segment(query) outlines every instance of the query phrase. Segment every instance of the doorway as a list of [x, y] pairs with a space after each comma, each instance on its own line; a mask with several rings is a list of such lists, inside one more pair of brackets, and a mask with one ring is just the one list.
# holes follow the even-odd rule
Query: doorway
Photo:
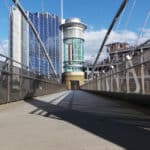
[[79, 81], [77, 80], [72, 80], [71, 83], [71, 90], [79, 90]]

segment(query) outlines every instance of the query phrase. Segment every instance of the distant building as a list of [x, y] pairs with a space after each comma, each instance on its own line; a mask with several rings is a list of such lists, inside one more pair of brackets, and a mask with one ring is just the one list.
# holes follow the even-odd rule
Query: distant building
[[116, 43], [107, 44], [106, 46], [109, 52], [114, 52], [120, 50], [125, 49], [129, 47], [129, 44], [124, 42], [114, 42]]
[[[133, 59], [132, 60], [132, 62], [135, 63], [140, 63], [141, 61], [147, 61], [150, 56], [150, 42], [147, 42], [143, 43], [140, 47], [140, 45], [137, 47], [129, 46], [129, 44], [127, 43], [115, 42], [117, 43], [112, 43], [105, 46], [107, 47], [109, 54], [109, 58], [103, 60], [102, 62], [98, 63], [94, 72], [94, 77], [98, 76], [102, 73], [106, 73], [107, 72], [111, 69], [115, 68], [121, 63], [127, 60]], [[93, 67], [93, 64], [84, 64], [84, 66], [85, 78], [88, 79], [88, 76], [91, 71]], [[150, 72], [149, 67], [146, 67], [148, 68], [144, 71], [146, 72]], [[143, 59], [142, 57], [144, 57], [144, 60]], [[123, 65], [122, 68], [124, 67]]]
[[[47, 59], [44, 54], [32, 30], [29, 26], [24, 18], [16, 7], [12, 6], [11, 8], [10, 17], [10, 47], [11, 53], [10, 51], [11, 56], [13, 59], [22, 63], [28, 67], [30, 71], [37, 74], [46, 76], [50, 76], [51, 73], [50, 66]], [[59, 17], [53, 14], [45, 13], [38, 13], [40, 12], [34, 13], [26, 12], [26, 13], [32, 22], [39, 34], [42, 40], [51, 59], [58, 76], [60, 76], [62, 68], [61, 63], [62, 63], [61, 48], [60, 31], [59, 27], [60, 25], [60, 21]]]
[[125, 42], [117, 42], [109, 44], [106, 45], [107, 49], [107, 50], [109, 53], [110, 60], [111, 62], [115, 60], [115, 61], [119, 61], [120, 55], [122, 55], [122, 52], [127, 49], [129, 48], [129, 44]]

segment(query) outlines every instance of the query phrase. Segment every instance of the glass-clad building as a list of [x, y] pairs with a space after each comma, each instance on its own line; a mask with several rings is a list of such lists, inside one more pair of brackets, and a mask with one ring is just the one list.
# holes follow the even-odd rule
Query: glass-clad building
[[62, 25], [60, 27], [63, 33], [64, 54], [64, 75], [63, 74], [64, 80], [68, 89], [79, 89], [79, 86], [83, 84], [84, 82], [83, 61], [84, 63], [84, 32], [86, 28], [87, 28], [85, 24], [81, 22], [79, 18], [73, 18], [69, 19], [66, 19], [64, 24], [60, 24]]
[[[57, 15], [46, 13], [29, 13], [29, 17], [36, 28], [48, 52], [53, 64], [56, 71], [59, 76], [61, 72], [61, 60], [60, 37], [60, 33], [59, 28], [60, 24], [60, 20]], [[30, 48], [29, 55], [29, 66], [30, 70], [34, 70], [33, 71], [42, 75], [50, 75], [50, 67], [48, 61], [43, 52], [36, 39], [34, 34], [30, 27], [29, 32], [29, 50]]]
[[64, 42], [64, 71], [67, 72], [82, 71], [82, 66], [84, 59], [84, 50], [83, 39], [79, 39], [73, 38], [71, 39], [66, 39]]
[[80, 19], [76, 18], [72, 18], [70, 19], [66, 19], [65, 24], [63, 24], [61, 25], [61, 29], [63, 29], [64, 41], [64, 72], [78, 72], [83, 71], [84, 52], [84, 31], [86, 28], [86, 27], [82, 22], [81, 24]]
[[[34, 73], [50, 77], [51, 75], [50, 64], [49, 64], [47, 59], [31, 28], [18, 9], [14, 6], [11, 7], [10, 16], [10, 39], [11, 57], [17, 61], [21, 62], [22, 63], [28, 67], [28, 70]], [[37, 13], [26, 12], [26, 13], [32, 22], [40, 36], [51, 59], [55, 69], [58, 76], [60, 76], [61, 72], [62, 72], [62, 68], [61, 64], [62, 64], [61, 43], [61, 36], [59, 27], [60, 25], [60, 21], [59, 17], [53, 14], [47, 13], [41, 13], [37, 12]]]

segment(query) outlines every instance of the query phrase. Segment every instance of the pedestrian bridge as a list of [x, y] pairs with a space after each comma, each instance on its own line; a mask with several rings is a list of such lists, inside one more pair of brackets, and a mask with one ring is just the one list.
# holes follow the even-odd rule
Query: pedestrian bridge
[[[49, 79], [32, 73], [28, 71], [23, 67], [19, 68], [12, 66], [12, 60], [5, 56], [1, 55], [5, 61], [0, 61], [0, 104], [5, 104], [0, 106], [0, 131], [1, 135], [0, 140], [1, 149], [4, 150], [35, 150], [59, 150], [57, 149], [65, 150], [88, 150], [95, 149], [93, 150], [106, 149], [121, 150], [129, 149], [127, 150], [139, 149], [141, 150], [150, 148], [149, 138], [150, 140], [150, 120], [149, 99], [149, 72], [145, 69], [145, 74], [143, 74], [144, 68], [147, 68], [149, 62], [144, 62], [137, 65], [131, 66], [125, 70], [113, 73], [111, 69], [106, 73], [88, 82], [80, 88], [83, 90], [67, 91], [64, 85], [59, 83], [53, 78]], [[131, 59], [130, 62], [122, 62], [125, 63], [131, 64]], [[119, 99], [125, 97], [124, 101]], [[141, 105], [135, 105], [135, 102], [139, 104]], [[92, 92], [97, 94], [97, 95], [90, 93]], [[130, 102], [134, 102], [134, 104], [128, 103]], [[136, 72], [138, 72], [138, 77], [136, 73]]]
[[[150, 147], [150, 112], [149, 108], [150, 104], [150, 52], [150, 39], [140, 45], [123, 50], [121, 54], [118, 52], [114, 52], [112, 60], [107, 63], [109, 64], [104, 64], [95, 72], [98, 58], [102, 51], [108, 37], [124, 6], [121, 7], [112, 22], [105, 37], [93, 67], [93, 76], [85, 84], [80, 87], [81, 90], [67, 91], [65, 85], [60, 83], [60, 75], [57, 74], [51, 59], [41, 38], [20, 4], [19, 1], [13, 0], [14, 2], [34, 33], [35, 40], [40, 48], [44, 59], [46, 59], [49, 64], [49, 70], [48, 74], [44, 73], [41, 74], [35, 70], [30, 69], [22, 63], [0, 54], [0, 104], [5, 104], [0, 106], [0, 149], [5, 150], [90, 150], [98, 150], [102, 149], [117, 150], [148, 150]], [[124, 0], [124, 4], [126, 4], [127, 0]]]
[[0, 140], [1, 149], [4, 150], [43, 150], [59, 150], [57, 149], [66, 150], [89, 150], [110, 149], [114, 150], [137, 149], [141, 150], [150, 148], [149, 138], [150, 140], [150, 112], [148, 108], [145, 108], [128, 103], [124, 101], [120, 101], [117, 99], [112, 100], [112, 99], [101, 96], [96, 95], [82, 91], [63, 91], [57, 93], [33, 98], [22, 101], [18, 101], [13, 103], [9, 103], [5, 105], [0, 105], [0, 131], [1, 135]]

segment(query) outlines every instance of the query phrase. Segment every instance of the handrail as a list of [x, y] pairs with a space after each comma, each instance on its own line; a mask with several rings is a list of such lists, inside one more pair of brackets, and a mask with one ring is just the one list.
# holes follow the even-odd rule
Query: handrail
[[13, 62], [14, 62], [21, 65], [21, 66], [25, 66], [23, 67], [28, 68], [28, 66], [24, 65], [24, 64], [19, 62], [15, 60], [10, 57], [6, 56], [2, 54], [0, 54], [0, 56], [12, 61]]

